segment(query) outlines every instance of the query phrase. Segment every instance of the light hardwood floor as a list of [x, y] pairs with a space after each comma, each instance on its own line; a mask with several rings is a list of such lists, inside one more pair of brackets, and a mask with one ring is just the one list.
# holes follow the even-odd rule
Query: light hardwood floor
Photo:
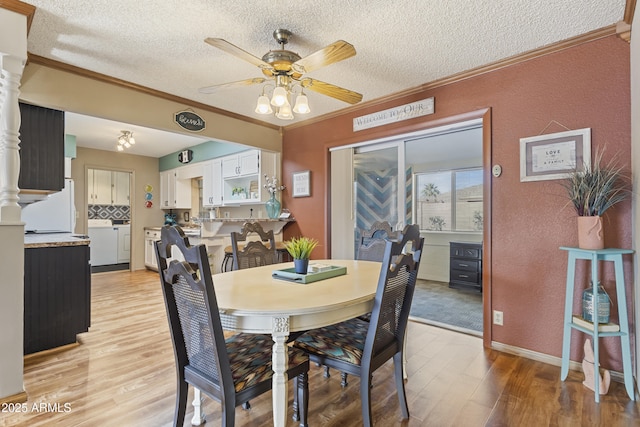
[[[40, 354], [26, 358], [24, 383], [29, 398], [25, 405], [26, 413], [0, 413], [0, 426], [169, 426], [173, 422], [175, 387], [174, 357], [157, 272], [138, 271], [94, 274], [92, 278], [92, 325], [89, 332], [79, 336], [80, 345], [54, 354]], [[375, 426], [623, 426], [640, 425], [640, 405], [627, 398], [622, 384], [614, 383], [599, 405], [595, 404], [592, 392], [583, 386], [581, 372], [571, 372], [566, 383], [559, 380], [560, 371], [558, 367], [495, 351], [483, 349], [479, 338], [413, 322], [409, 326], [407, 393], [411, 419], [402, 421], [389, 363], [375, 373], [372, 394]], [[310, 426], [361, 426], [358, 378], [351, 377], [348, 388], [341, 389], [339, 374], [325, 380], [319, 367], [312, 366], [310, 374]], [[271, 392], [251, 402], [252, 410], [236, 409], [236, 426], [271, 425]], [[204, 409], [209, 426], [220, 425], [219, 404], [205, 398]], [[190, 404], [185, 425], [189, 425], [192, 414]]]

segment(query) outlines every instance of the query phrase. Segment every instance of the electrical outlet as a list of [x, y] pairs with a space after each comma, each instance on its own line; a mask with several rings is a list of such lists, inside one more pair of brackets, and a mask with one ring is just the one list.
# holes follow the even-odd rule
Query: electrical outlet
[[499, 325], [502, 326], [503, 324], [503, 312], [501, 311], [494, 310], [493, 313], [493, 322], [495, 325]]

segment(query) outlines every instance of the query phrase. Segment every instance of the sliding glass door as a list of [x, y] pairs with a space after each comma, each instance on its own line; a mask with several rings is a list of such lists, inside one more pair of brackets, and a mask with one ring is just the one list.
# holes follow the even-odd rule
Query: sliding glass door
[[377, 221], [388, 222], [393, 229], [402, 228], [406, 220], [404, 207], [405, 192], [404, 173], [398, 172], [403, 170], [404, 156], [399, 153], [404, 150], [402, 144], [394, 143], [384, 144], [357, 148], [354, 152], [353, 158], [354, 200], [355, 233], [354, 238], [354, 251], [360, 239], [360, 230], [367, 230]]

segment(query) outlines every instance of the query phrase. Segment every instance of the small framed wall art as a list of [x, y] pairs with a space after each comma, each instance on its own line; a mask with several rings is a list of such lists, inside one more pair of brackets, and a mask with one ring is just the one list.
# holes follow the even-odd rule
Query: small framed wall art
[[292, 180], [293, 182], [292, 189], [293, 187], [292, 194], [293, 197], [307, 197], [311, 195], [310, 190], [310, 171], [308, 170], [306, 171], [296, 172], [292, 174]]
[[586, 128], [525, 138], [520, 139], [520, 182], [560, 179], [566, 178], [566, 174], [576, 170], [583, 170], [585, 166], [589, 166], [591, 161], [591, 128]]

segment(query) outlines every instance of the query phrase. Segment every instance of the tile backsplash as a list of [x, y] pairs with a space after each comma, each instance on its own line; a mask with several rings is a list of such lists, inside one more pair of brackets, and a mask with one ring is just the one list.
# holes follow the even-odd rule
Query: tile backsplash
[[124, 220], [130, 220], [130, 206], [126, 205], [88, 205], [88, 219], [101, 219]]

